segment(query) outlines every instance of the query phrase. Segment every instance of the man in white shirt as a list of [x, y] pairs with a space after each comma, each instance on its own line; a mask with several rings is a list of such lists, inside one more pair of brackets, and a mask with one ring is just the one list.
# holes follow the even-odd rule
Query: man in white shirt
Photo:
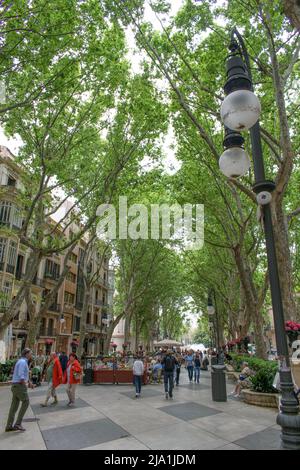
[[140, 396], [141, 392], [142, 381], [142, 377], [144, 373], [144, 365], [142, 359], [138, 357], [136, 357], [133, 366], [133, 370], [134, 382], [136, 389], [136, 398], [138, 398]]

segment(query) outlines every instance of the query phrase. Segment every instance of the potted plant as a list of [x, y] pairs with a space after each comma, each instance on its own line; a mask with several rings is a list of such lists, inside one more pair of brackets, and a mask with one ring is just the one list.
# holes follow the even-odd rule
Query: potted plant
[[249, 377], [250, 385], [250, 389], [244, 388], [241, 392], [245, 402], [251, 404], [258, 406], [272, 407], [277, 408], [278, 406], [279, 395], [276, 389], [274, 389], [273, 384], [275, 375], [278, 369], [278, 365], [276, 361], [269, 361], [245, 355], [232, 354], [232, 361], [235, 371], [240, 372], [243, 362], [247, 362], [250, 369], [254, 372], [253, 376]]
[[274, 389], [273, 384], [275, 374], [273, 370], [267, 366], [260, 369], [256, 372], [254, 376], [250, 377], [251, 387], [250, 385], [250, 390], [245, 389], [242, 391], [245, 402], [252, 405], [277, 408], [279, 396], [277, 390]]

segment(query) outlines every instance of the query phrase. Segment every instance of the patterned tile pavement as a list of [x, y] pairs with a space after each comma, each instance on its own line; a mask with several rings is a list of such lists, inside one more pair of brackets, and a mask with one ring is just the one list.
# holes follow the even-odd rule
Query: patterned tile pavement
[[[67, 407], [67, 396], [63, 385], [58, 390], [58, 405], [45, 408], [40, 406], [47, 389], [46, 385], [29, 392], [31, 405], [25, 416], [24, 427], [28, 430], [24, 433], [4, 433], [11, 397], [10, 387], [0, 387], [0, 449], [87, 449], [128, 450], [143, 449], [162, 450], [184, 449], [188, 450], [203, 449], [229, 450], [262, 449], [267, 450], [280, 449], [280, 430], [276, 423], [277, 410], [252, 406], [236, 400], [229, 400], [225, 402], [213, 402], [211, 394], [211, 383], [210, 372], [202, 372], [199, 384], [189, 384], [186, 372], [184, 369], [180, 377], [181, 383], [174, 390], [174, 397], [171, 401], [165, 398], [163, 384], [148, 385], [143, 387], [141, 398], [135, 399], [135, 391], [133, 385], [78, 386], [76, 406], [72, 408]], [[231, 392], [233, 385], [227, 382], [227, 392]]]

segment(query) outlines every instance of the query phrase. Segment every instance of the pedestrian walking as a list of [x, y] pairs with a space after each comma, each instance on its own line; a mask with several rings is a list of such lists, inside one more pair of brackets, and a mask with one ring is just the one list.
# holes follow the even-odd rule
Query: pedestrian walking
[[194, 357], [193, 352], [191, 349], [188, 354], [185, 357], [186, 368], [187, 368], [189, 380], [190, 382], [191, 383], [193, 379], [194, 363]]
[[176, 358], [177, 359], [177, 363], [175, 367], [176, 373], [175, 379], [176, 385], [177, 386], [179, 386], [179, 380], [181, 369], [181, 364], [182, 360], [180, 354], [178, 354]]
[[136, 389], [136, 398], [140, 397], [141, 393], [142, 379], [144, 372], [144, 365], [142, 360], [140, 357], [136, 357], [134, 362], [133, 365], [133, 372], [134, 382]]
[[194, 382], [199, 384], [200, 380], [200, 375], [201, 359], [199, 354], [197, 352], [194, 359]]
[[164, 366], [164, 377], [165, 395], [166, 399], [171, 398], [173, 398], [174, 378], [174, 373], [175, 367], [178, 363], [174, 356], [173, 357], [173, 352], [172, 350], [168, 350], [165, 356], [162, 361], [162, 363]]
[[202, 370], [206, 370], [207, 371], [208, 369], [209, 361], [206, 350], [203, 351], [203, 356], [202, 360], [201, 367]]
[[67, 366], [69, 359], [67, 355], [63, 350], [59, 356], [59, 360], [61, 365], [63, 375], [64, 375], [67, 368]]
[[[11, 390], [13, 395], [5, 431], [7, 432], [12, 431], [25, 431], [22, 425], [22, 421], [25, 414], [29, 405], [29, 399], [28, 395], [27, 384], [29, 388], [34, 388], [33, 384], [29, 380], [29, 371], [28, 362], [32, 356], [32, 351], [26, 347], [22, 352], [21, 358], [17, 362], [14, 368], [13, 376], [12, 381], [12, 386]], [[21, 401], [21, 407], [18, 414], [15, 424], [13, 424], [20, 403]]]
[[61, 365], [58, 357], [55, 352], [50, 353], [49, 363], [46, 372], [46, 379], [48, 383], [48, 389], [46, 398], [44, 403], [41, 404], [41, 406], [46, 407], [51, 396], [52, 396], [54, 400], [52, 404], [55, 405], [58, 403], [56, 392], [56, 388], [62, 383], [62, 379], [63, 377]]
[[66, 391], [70, 402], [66, 405], [70, 407], [74, 406], [75, 400], [75, 395], [77, 384], [80, 383], [81, 378], [82, 370], [81, 366], [75, 353], [71, 353], [64, 373], [63, 383], [68, 385]]

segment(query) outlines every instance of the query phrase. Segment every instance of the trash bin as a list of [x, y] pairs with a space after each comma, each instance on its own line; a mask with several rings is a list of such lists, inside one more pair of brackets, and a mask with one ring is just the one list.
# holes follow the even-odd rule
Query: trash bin
[[83, 380], [83, 384], [88, 385], [94, 384], [93, 383], [93, 361], [91, 357], [86, 357], [85, 359], [83, 372], [84, 372]]
[[223, 365], [213, 365], [212, 368], [211, 376], [212, 380], [212, 397], [213, 401], [223, 402], [227, 401], [226, 380], [225, 369], [227, 368]]

